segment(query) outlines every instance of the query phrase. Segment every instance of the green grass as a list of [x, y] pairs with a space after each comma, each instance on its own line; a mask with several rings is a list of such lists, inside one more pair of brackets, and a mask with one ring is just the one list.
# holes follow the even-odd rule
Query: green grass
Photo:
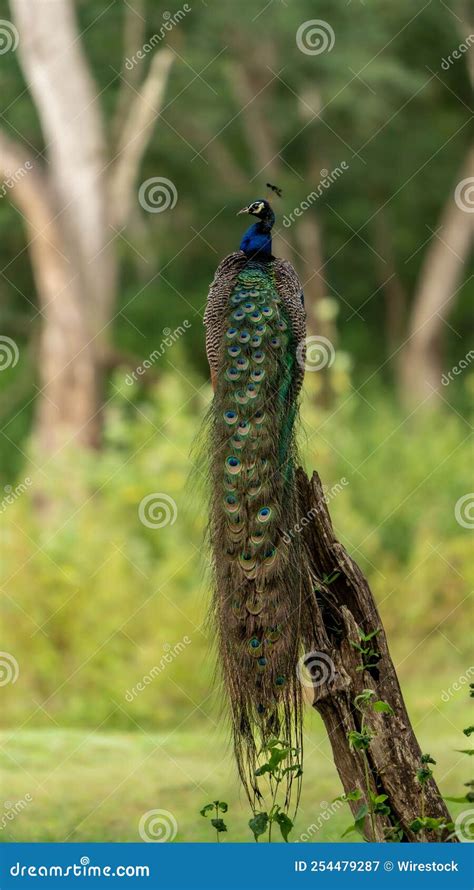
[[[36, 842], [41, 841], [93, 841], [127, 842], [140, 841], [137, 824], [144, 813], [157, 807], [173, 813], [178, 825], [176, 841], [213, 842], [214, 833], [208, 821], [199, 815], [199, 808], [215, 798], [225, 799], [230, 806], [226, 819], [229, 829], [224, 841], [251, 841], [247, 823], [251, 814], [236, 781], [230, 751], [219, 727], [209, 724], [207, 729], [202, 727], [159, 734], [62, 730], [3, 731], [0, 735], [0, 841]], [[292, 840], [296, 840], [312, 823], [321, 826], [311, 832], [311, 841], [337, 842], [351, 820], [347, 805], [342, 805], [331, 815], [321, 818], [330, 803], [342, 790], [331, 758], [330, 747], [320, 720], [316, 715], [308, 715], [303, 794]], [[468, 761], [453, 750], [462, 746], [463, 737], [451, 723], [429, 714], [420, 723], [418, 731], [421, 744], [437, 759], [436, 774], [444, 794], [462, 794], [462, 782], [468, 779]], [[2, 820], [6, 812], [27, 795], [33, 798], [12, 821]], [[464, 808], [455, 806], [454, 813]]]

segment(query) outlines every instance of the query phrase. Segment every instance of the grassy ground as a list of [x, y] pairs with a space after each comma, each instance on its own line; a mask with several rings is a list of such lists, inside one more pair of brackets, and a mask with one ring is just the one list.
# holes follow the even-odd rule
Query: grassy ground
[[[141, 816], [148, 810], [162, 808], [172, 813], [178, 824], [177, 841], [212, 841], [215, 837], [210, 825], [197, 811], [216, 796], [229, 802], [227, 841], [251, 841], [247, 823], [250, 814], [235, 780], [231, 758], [219, 727], [198, 728], [158, 734], [89, 732], [57, 729], [0, 733], [0, 841], [101, 841], [124, 842], [139, 841], [138, 825]], [[304, 788], [301, 805], [292, 839], [296, 840], [312, 825], [311, 841], [338, 841], [351, 820], [347, 805], [336, 806], [335, 813], [328, 813], [328, 806], [341, 790], [322, 725], [316, 715], [311, 717], [307, 729]], [[444, 794], [461, 794], [469, 763], [453, 750], [462, 747], [463, 738], [452, 722], [428, 715], [420, 723], [417, 730], [421, 745], [437, 759], [436, 774]], [[17, 800], [31, 800], [10, 822], [4, 814], [17, 810]], [[463, 808], [455, 805], [454, 814]]]

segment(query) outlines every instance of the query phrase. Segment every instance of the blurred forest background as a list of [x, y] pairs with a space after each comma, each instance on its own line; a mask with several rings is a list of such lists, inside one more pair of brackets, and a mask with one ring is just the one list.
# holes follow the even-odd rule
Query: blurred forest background
[[[1, 121], [0, 126], [0, 488], [2, 536], [2, 647], [19, 666], [18, 680], [2, 685], [2, 776], [9, 801], [31, 794], [34, 802], [5, 830], [3, 839], [135, 840], [138, 815], [156, 805], [175, 812], [182, 839], [210, 839], [192, 814], [216, 795], [232, 801], [245, 822], [230, 758], [223, 757], [218, 691], [212, 695], [212, 643], [205, 623], [207, 587], [202, 543], [206, 507], [199, 494], [189, 494], [190, 449], [211, 396], [204, 350], [202, 316], [209, 283], [219, 259], [238, 247], [242, 228], [237, 209], [264, 193], [266, 181], [279, 183], [275, 252], [292, 260], [304, 285], [310, 335], [330, 340], [336, 355], [321, 371], [307, 373], [303, 403], [302, 448], [307, 469], [317, 468], [325, 484], [337, 533], [372, 582], [420, 743], [436, 755], [445, 792], [463, 778], [451, 749], [460, 747], [464, 694], [445, 694], [468, 668], [468, 594], [474, 583], [469, 522], [458, 522], [456, 505], [472, 488], [472, 457], [467, 444], [472, 406], [473, 185], [472, 108], [474, 14], [467, 2], [428, 0], [245, 2], [213, 0], [170, 6], [154, 0], [0, 0]], [[341, 791], [319, 720], [310, 715], [303, 819]], [[176, 504], [171, 521], [158, 528], [139, 521], [139, 505], [152, 493], [163, 493]], [[318, 53], [297, 29], [316, 18], [324, 23], [329, 45]], [[169, 662], [140, 693], [130, 692], [170, 650]], [[338, 812], [319, 836], [335, 841], [347, 820]], [[154, 178], [167, 206], [152, 204]]]

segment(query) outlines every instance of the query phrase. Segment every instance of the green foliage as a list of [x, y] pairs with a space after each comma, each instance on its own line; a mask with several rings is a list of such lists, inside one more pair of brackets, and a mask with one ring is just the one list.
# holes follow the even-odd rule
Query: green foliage
[[227, 832], [227, 826], [223, 819], [219, 815], [219, 813], [226, 813], [228, 810], [228, 803], [218, 800], [216, 800], [206, 805], [200, 810], [200, 815], [206, 818], [212, 811], [216, 814], [210, 821], [210, 823], [216, 831], [216, 838], [217, 842], [220, 842], [220, 834]]
[[[204, 702], [204, 713], [218, 714], [215, 698], [210, 696], [213, 666], [205, 624], [208, 585], [202, 544], [206, 513], [201, 489], [189, 485], [190, 449], [210, 397], [210, 387], [196, 394], [197, 380], [176, 343], [170, 360], [180, 368], [180, 375], [163, 365], [159, 382], [144, 393], [138, 385], [127, 386], [124, 375], [116, 372], [105, 412], [105, 446], [102, 453], [58, 459], [48, 469], [48, 478], [29, 469], [33, 484], [1, 515], [5, 524], [0, 571], [4, 594], [0, 607], [4, 650], [15, 655], [21, 670], [22, 696], [12, 684], [3, 687], [1, 723], [8, 726], [29, 718], [35, 726], [49, 725], [48, 713], [63, 726], [96, 726], [126, 729], [171, 727], [189, 717], [190, 700]], [[458, 417], [421, 419], [415, 428], [394, 435], [404, 417], [386, 400], [370, 395], [375, 413], [354, 398], [341, 398], [339, 409], [328, 414], [305, 403], [305, 422], [310, 438], [301, 435], [305, 464], [317, 467], [328, 489], [345, 475], [349, 483], [331, 499], [330, 510], [338, 534], [361, 565], [378, 598], [382, 618], [404, 687], [417, 689], [420, 705], [428, 708], [464, 669], [469, 650], [469, 628], [459, 604], [474, 581], [469, 533], [455, 522], [454, 505], [460, 494], [470, 490], [470, 460], [468, 450], [452, 454], [464, 434], [464, 425]], [[148, 528], [137, 519], [140, 500], [152, 492], [165, 492], [174, 499], [178, 510], [176, 522], [158, 529]], [[45, 525], [34, 507], [39, 490], [53, 497], [54, 511]], [[449, 663], [443, 658], [445, 639], [432, 631], [442, 621], [443, 631], [461, 652], [451, 649]], [[362, 479], [341, 456], [341, 441], [354, 467], [364, 460]], [[423, 684], [414, 680], [423, 639]], [[160, 669], [140, 691], [136, 687], [156, 666]], [[443, 559], [433, 548], [433, 542], [443, 540]], [[181, 650], [175, 658], [164, 647], [179, 644]], [[397, 466], [396, 492], [392, 491], [393, 464]]]
[[256, 842], [258, 842], [259, 837], [260, 837], [266, 833], [268, 827], [269, 819], [268, 814], [265, 812], [258, 813], [249, 820], [249, 826], [254, 836]]
[[278, 825], [283, 841], [288, 843], [288, 836], [293, 827], [293, 821], [277, 801], [280, 784], [288, 774], [292, 773], [292, 778], [297, 779], [302, 776], [302, 768], [299, 759], [299, 749], [290, 746], [283, 740], [272, 738], [262, 748], [261, 755], [265, 755], [267, 759], [255, 771], [255, 777], [265, 776], [268, 780], [271, 799], [271, 805], [269, 811], [255, 812], [248, 824], [256, 842], [268, 831], [268, 842], [272, 842], [272, 829], [274, 824]]

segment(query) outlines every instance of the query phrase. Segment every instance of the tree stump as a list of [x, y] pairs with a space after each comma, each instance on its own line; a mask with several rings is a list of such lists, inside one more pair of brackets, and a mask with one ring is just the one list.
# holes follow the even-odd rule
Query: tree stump
[[[365, 794], [367, 778], [374, 792], [387, 795], [392, 814], [390, 818], [377, 816], [375, 820], [375, 837], [366, 818], [365, 835], [374, 841], [384, 841], [395, 821], [403, 831], [403, 838], [409, 842], [440, 841], [440, 833], [431, 831], [413, 832], [409, 826], [415, 818], [420, 816], [420, 786], [414, 775], [421, 764], [421, 751], [410, 722], [377, 607], [367, 581], [359, 568], [335, 537], [320, 479], [316, 471], [310, 481], [301, 468], [296, 472], [300, 503], [301, 529], [315, 590], [313, 639], [307, 641], [310, 651], [317, 653], [326, 667], [322, 681], [314, 684], [313, 706], [321, 715], [330, 739], [335, 763], [346, 794], [358, 788]], [[361, 714], [354, 705], [354, 698], [368, 688], [373, 690], [377, 700], [388, 702], [394, 713], [371, 713], [368, 721], [375, 734], [367, 751], [367, 776], [363, 757], [350, 749], [347, 733], [361, 729]], [[424, 787], [424, 811], [426, 816], [452, 821], [434, 779], [430, 779]], [[371, 646], [377, 654], [370, 660], [376, 664], [364, 670], [361, 654], [352, 644], [360, 643], [359, 628], [366, 634], [377, 632], [371, 639]], [[349, 803], [355, 815], [360, 805], [360, 801], [353, 801]], [[447, 839], [449, 832], [444, 831], [441, 839]]]

